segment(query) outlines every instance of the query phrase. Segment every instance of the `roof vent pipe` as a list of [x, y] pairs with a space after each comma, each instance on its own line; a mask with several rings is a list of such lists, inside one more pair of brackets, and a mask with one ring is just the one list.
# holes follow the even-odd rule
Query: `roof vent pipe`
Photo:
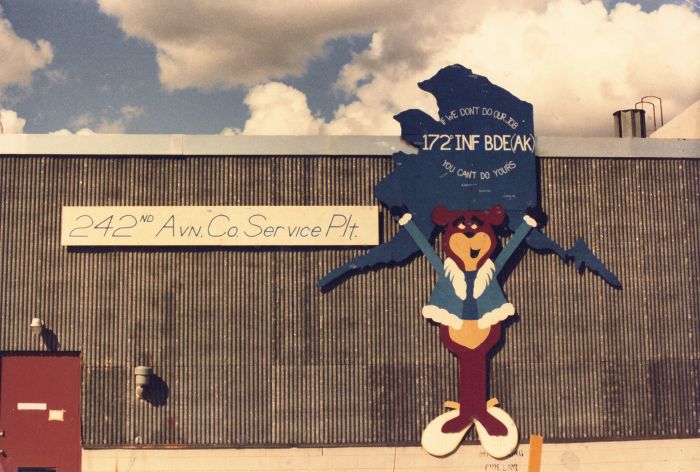
[[625, 137], [647, 138], [645, 119], [645, 111], [641, 109], [628, 109], [626, 110], [620, 110], [613, 113], [614, 120], [615, 136], [620, 138]]

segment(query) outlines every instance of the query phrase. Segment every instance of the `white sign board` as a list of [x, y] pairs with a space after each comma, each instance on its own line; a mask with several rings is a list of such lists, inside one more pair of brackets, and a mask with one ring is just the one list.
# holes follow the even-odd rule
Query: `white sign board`
[[379, 233], [378, 206], [261, 206], [253, 207], [231, 206], [180, 206], [176, 207], [154, 206], [129, 207], [125, 206], [110, 207], [62, 207], [61, 244], [65, 246], [364, 246], [377, 245]]

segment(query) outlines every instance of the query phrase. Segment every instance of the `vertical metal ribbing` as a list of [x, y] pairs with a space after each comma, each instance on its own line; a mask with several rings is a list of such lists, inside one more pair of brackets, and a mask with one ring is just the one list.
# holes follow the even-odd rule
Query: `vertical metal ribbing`
[[[289, 248], [70, 250], [59, 246], [60, 208], [65, 205], [374, 205], [372, 188], [392, 167], [386, 157], [256, 157], [138, 158], [85, 157], [77, 158], [8, 157], [0, 159], [2, 276], [0, 283], [0, 350], [41, 350], [41, 342], [27, 334], [30, 317], [39, 315], [58, 336], [62, 349], [83, 352], [83, 439], [87, 447], [147, 444], [250, 446], [373, 444], [417, 444], [423, 424], [440, 412], [443, 400], [457, 398], [457, 364], [419, 313], [436, 277], [422, 257], [407, 265], [358, 275], [324, 294], [314, 284], [325, 273], [363, 251], [344, 248]], [[623, 291], [613, 290], [589, 273], [580, 274], [554, 257], [526, 253], [504, 286], [520, 315], [506, 326], [504, 347], [492, 357], [491, 390], [516, 420], [523, 437], [538, 432], [551, 440], [694, 436], [698, 429], [698, 263], [700, 259], [700, 164], [695, 160], [540, 159], [541, 203], [550, 218], [544, 231], [567, 248], [580, 236], [621, 279]], [[133, 367], [141, 363], [151, 363], [169, 391], [167, 400], [159, 406], [134, 399]], [[381, 237], [387, 241], [396, 231], [396, 223], [383, 211]]]

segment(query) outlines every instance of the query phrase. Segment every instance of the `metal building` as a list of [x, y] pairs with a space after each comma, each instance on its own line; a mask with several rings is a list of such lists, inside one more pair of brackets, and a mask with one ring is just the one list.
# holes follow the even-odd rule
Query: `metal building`
[[[61, 208], [65, 206], [176, 205], [376, 205], [371, 188], [392, 169], [391, 152], [402, 144], [390, 138], [281, 138], [158, 136], [99, 137], [7, 135], [0, 137], [0, 239], [2, 270], [0, 281], [0, 431], [0, 446], [6, 458], [34, 447], [21, 436], [50, 428], [43, 442], [84, 457], [96, 449], [141, 448], [248, 448], [378, 446], [418, 446], [423, 426], [441, 411], [443, 401], [457, 397], [456, 361], [438, 341], [436, 328], [419, 316], [434, 281], [434, 274], [422, 257], [407, 265], [358, 274], [325, 293], [316, 288], [317, 279], [365, 249], [339, 247], [327, 248], [68, 248], [60, 245]], [[532, 434], [542, 434], [547, 442], [697, 438], [700, 431], [700, 375], [698, 333], [700, 314], [700, 141], [540, 138], [537, 145], [542, 207], [550, 218], [544, 231], [566, 245], [581, 237], [621, 280], [622, 290], [613, 289], [596, 276], [562, 263], [556, 256], [525, 252], [504, 288], [520, 314], [505, 326], [505, 342], [491, 360], [490, 389], [516, 420], [523, 443]], [[153, 366], [154, 377], [143, 399], [135, 397], [135, 366]], [[381, 240], [387, 240], [398, 228], [385, 211], [381, 214]], [[40, 336], [31, 334], [32, 318], [44, 321]], [[38, 460], [26, 466], [52, 467]]]

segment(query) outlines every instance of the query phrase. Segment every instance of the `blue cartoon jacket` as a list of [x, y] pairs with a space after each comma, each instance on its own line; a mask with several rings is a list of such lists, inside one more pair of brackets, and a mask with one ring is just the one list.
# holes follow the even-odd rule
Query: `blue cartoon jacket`
[[475, 274], [462, 271], [451, 258], [447, 258], [443, 263], [416, 224], [405, 216], [400, 221], [409, 233], [437, 273], [438, 279], [427, 304], [422, 309], [423, 316], [437, 322], [457, 329], [461, 328], [463, 320], [478, 320], [478, 327], [482, 329], [497, 323], [515, 314], [515, 307], [508, 302], [499, 283], [496, 278], [510, 257], [536, 224], [532, 218], [526, 216], [509, 241], [503, 248], [494, 261], [489, 258]]

